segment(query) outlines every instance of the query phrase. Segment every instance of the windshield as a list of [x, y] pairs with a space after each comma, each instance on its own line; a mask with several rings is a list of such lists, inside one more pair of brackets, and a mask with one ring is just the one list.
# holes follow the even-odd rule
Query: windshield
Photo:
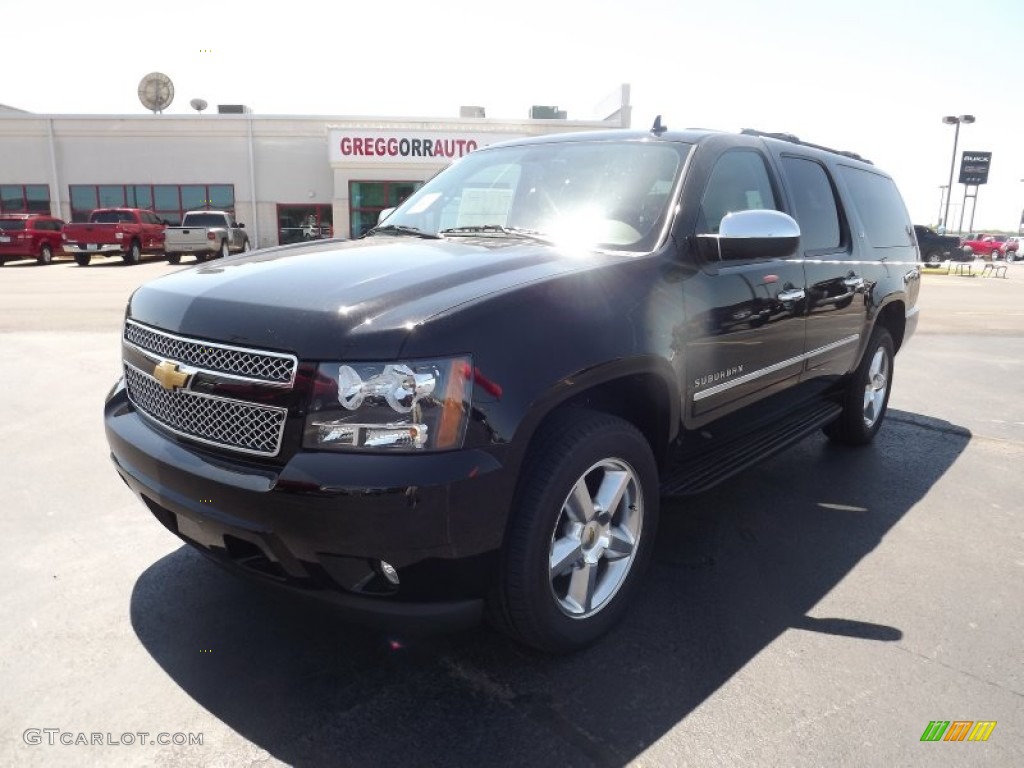
[[482, 149], [471, 153], [423, 186], [382, 222], [382, 235], [403, 230], [430, 235], [512, 237], [529, 236], [561, 244], [641, 252], [654, 249], [660, 237], [670, 200], [690, 145], [658, 141], [580, 141]]

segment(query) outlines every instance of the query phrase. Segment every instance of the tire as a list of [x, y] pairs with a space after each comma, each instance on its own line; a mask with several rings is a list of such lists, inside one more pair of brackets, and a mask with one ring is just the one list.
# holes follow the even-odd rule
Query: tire
[[837, 419], [824, 427], [825, 434], [833, 441], [851, 445], [866, 445], [874, 439], [885, 418], [894, 372], [894, 347], [891, 335], [884, 327], [878, 326], [874, 330], [864, 355], [842, 397], [843, 411]]
[[998, 248], [993, 248], [990, 254], [991, 261], [994, 261], [1000, 258], [1001, 254]]
[[74, 256], [76, 263], [81, 267], [85, 267], [89, 265], [91, 260], [91, 254], [87, 253], [75, 253]]
[[195, 259], [197, 263], [201, 263], [206, 261], [210, 258], [210, 254], [205, 252], [195, 252]]
[[[553, 418], [538, 436], [523, 467], [503, 551], [497, 594], [491, 597], [491, 620], [520, 642], [546, 652], [565, 653], [591, 644], [622, 618], [650, 560], [658, 519], [659, 493], [656, 464], [648, 442], [632, 424], [607, 414], [571, 409]], [[612, 510], [606, 511], [594, 502], [603, 497]]]
[[246, 239], [243, 242], [242, 251], [243, 253], [248, 252], [251, 250], [251, 246], [249, 241], [250, 240]]
[[130, 246], [128, 251], [122, 255], [123, 262], [127, 265], [134, 265], [139, 263], [141, 259], [141, 250], [138, 242], [133, 241]]
[[166, 258], [169, 264], [174, 265], [180, 264], [181, 258], [181, 253], [174, 253], [172, 254], [166, 254]]
[[230, 249], [227, 241], [223, 240], [221, 243], [218, 256], [220, 258], [227, 258], [230, 254]]
[[931, 251], [926, 256], [924, 266], [928, 268], [937, 268], [941, 267], [942, 261], [942, 253], [939, 251]]
[[52, 263], [53, 255], [52, 248], [47, 244], [43, 244], [40, 250], [40, 253], [37, 259], [37, 263], [40, 265], [47, 265]]

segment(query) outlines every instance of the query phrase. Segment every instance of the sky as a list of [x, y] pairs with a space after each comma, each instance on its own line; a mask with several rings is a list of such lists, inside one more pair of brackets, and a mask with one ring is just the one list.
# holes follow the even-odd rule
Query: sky
[[[979, 189], [973, 229], [1017, 231], [1024, 206], [1024, 100], [1019, 90], [1024, 67], [1024, 3], [1019, 0], [846, 0], [716, 0], [517, 0], [513, 3], [478, 0], [361, 2], [314, 0], [274, 3], [242, 1], [0, 0], [4, 72], [0, 82], [0, 103], [41, 114], [145, 114], [136, 93], [143, 75], [157, 70], [171, 77], [177, 95], [165, 113], [188, 113], [193, 97], [217, 104], [247, 104], [258, 114], [455, 117], [461, 105], [483, 105], [489, 118], [523, 119], [532, 105], [557, 105], [572, 119], [595, 119], [594, 107], [623, 82], [631, 86], [634, 128], [648, 128], [658, 113], [670, 129], [697, 127], [736, 131], [746, 127], [794, 134], [809, 142], [857, 152], [894, 176], [916, 224], [937, 224], [942, 184], [948, 184], [955, 129], [941, 122], [944, 115], [974, 114], [975, 124], [961, 126], [958, 150], [993, 152], [989, 183]], [[950, 221], [958, 225], [964, 189], [955, 176]], [[969, 228], [971, 208], [968, 200], [963, 227]]]

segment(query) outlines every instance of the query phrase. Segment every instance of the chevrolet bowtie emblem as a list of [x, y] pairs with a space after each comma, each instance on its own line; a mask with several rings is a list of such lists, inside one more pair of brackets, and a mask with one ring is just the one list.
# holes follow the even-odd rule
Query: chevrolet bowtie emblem
[[177, 364], [167, 361], [163, 361], [156, 365], [153, 371], [153, 375], [163, 388], [170, 390], [174, 390], [185, 386], [190, 378], [189, 374], [179, 370]]

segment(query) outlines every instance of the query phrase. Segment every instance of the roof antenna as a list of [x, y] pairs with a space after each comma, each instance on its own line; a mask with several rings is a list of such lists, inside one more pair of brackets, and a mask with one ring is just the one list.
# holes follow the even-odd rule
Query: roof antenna
[[667, 126], [662, 126], [662, 119], [660, 114], [656, 116], [650, 132], [659, 137], [667, 131]]

